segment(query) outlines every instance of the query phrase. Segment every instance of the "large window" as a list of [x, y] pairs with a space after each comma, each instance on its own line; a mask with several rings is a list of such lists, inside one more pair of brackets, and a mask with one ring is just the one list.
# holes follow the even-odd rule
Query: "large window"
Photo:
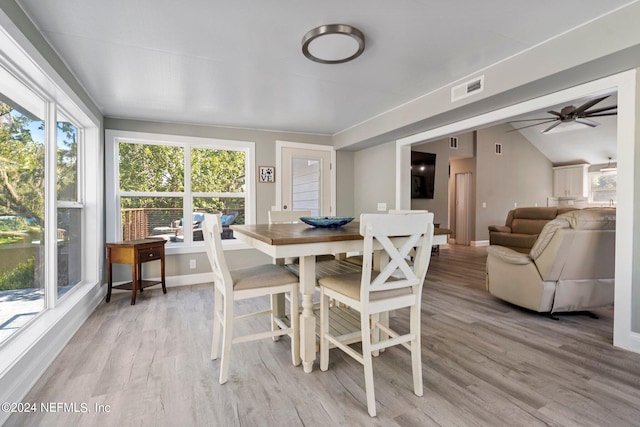
[[253, 143], [143, 134], [109, 131], [107, 137], [108, 150], [113, 149], [113, 203], [114, 216], [118, 221], [108, 228], [109, 237], [118, 240], [134, 240], [149, 237], [160, 237], [167, 240], [169, 247], [189, 246], [194, 242], [202, 241], [202, 221], [205, 213], [221, 212], [223, 216], [223, 239], [233, 239], [233, 233], [228, 226], [247, 222], [252, 211], [250, 178], [253, 167]]
[[[82, 281], [82, 205], [79, 175], [79, 129], [69, 118], [57, 112], [56, 104], [42, 99], [1, 68], [3, 81], [0, 85], [0, 344], [7, 339], [47, 308], [54, 308], [56, 300]], [[56, 188], [55, 194], [48, 194], [48, 188]], [[57, 159], [48, 162], [48, 157]]]
[[43, 242], [45, 219], [45, 140], [43, 111], [32, 112], [0, 91], [0, 274], [0, 342], [4, 341], [45, 308], [45, 254]]
[[589, 173], [589, 203], [601, 205], [616, 206], [616, 189], [617, 171], [613, 170], [614, 171], [609, 171], [593, 172]]

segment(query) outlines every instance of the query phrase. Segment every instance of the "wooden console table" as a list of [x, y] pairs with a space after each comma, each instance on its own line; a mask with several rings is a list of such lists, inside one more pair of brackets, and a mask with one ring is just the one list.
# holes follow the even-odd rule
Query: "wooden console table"
[[[106, 302], [110, 302], [112, 288], [131, 290], [131, 305], [135, 305], [136, 293], [138, 289], [142, 292], [144, 288], [161, 283], [163, 292], [166, 295], [165, 270], [165, 247], [166, 241], [163, 239], [150, 239], [145, 239], [126, 241], [115, 243], [106, 243], [108, 288]], [[127, 264], [131, 265], [132, 271], [132, 281], [127, 283], [114, 286], [112, 284], [112, 264]], [[142, 280], [142, 264], [149, 261], [159, 260], [161, 264], [161, 281]]]

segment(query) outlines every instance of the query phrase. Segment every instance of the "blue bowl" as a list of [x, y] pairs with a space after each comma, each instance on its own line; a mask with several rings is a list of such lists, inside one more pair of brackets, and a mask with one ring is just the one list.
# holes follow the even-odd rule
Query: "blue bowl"
[[316, 227], [332, 228], [339, 227], [353, 221], [353, 217], [326, 216], [325, 216], [317, 216], [313, 217], [300, 217], [300, 220], [309, 225]]

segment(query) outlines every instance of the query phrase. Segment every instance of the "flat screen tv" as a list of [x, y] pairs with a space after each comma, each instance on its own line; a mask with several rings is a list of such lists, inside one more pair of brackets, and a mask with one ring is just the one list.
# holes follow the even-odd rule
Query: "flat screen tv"
[[435, 170], [436, 160], [436, 154], [413, 151], [411, 153], [411, 199], [434, 199]]

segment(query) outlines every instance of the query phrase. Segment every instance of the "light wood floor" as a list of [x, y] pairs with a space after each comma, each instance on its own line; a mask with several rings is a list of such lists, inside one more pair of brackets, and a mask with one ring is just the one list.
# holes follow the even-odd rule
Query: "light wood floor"
[[[157, 291], [145, 292], [132, 307], [127, 294], [116, 294], [110, 303], [99, 306], [27, 396], [25, 402], [85, 403], [90, 413], [63, 413], [12, 415], [8, 426], [247, 426], [432, 426], [623, 426], [640, 425], [640, 355], [612, 348], [613, 311], [597, 311], [598, 321], [582, 315], [565, 315], [558, 321], [517, 308], [493, 298], [484, 291], [484, 265], [487, 252], [482, 248], [452, 247], [433, 257], [424, 290], [422, 329], [424, 397], [413, 395], [409, 354], [403, 348], [391, 348], [373, 361], [378, 414], [374, 420], [367, 415], [362, 366], [337, 350], [332, 350], [329, 371], [308, 373], [291, 365], [288, 338], [275, 342], [268, 340], [234, 346], [229, 382], [222, 386], [217, 383], [220, 362], [209, 360], [212, 321], [213, 289], [208, 285], [170, 288], [166, 296]], [[407, 321], [407, 313], [400, 311], [391, 323], [400, 329]], [[109, 405], [109, 413], [95, 413], [95, 405]]]

